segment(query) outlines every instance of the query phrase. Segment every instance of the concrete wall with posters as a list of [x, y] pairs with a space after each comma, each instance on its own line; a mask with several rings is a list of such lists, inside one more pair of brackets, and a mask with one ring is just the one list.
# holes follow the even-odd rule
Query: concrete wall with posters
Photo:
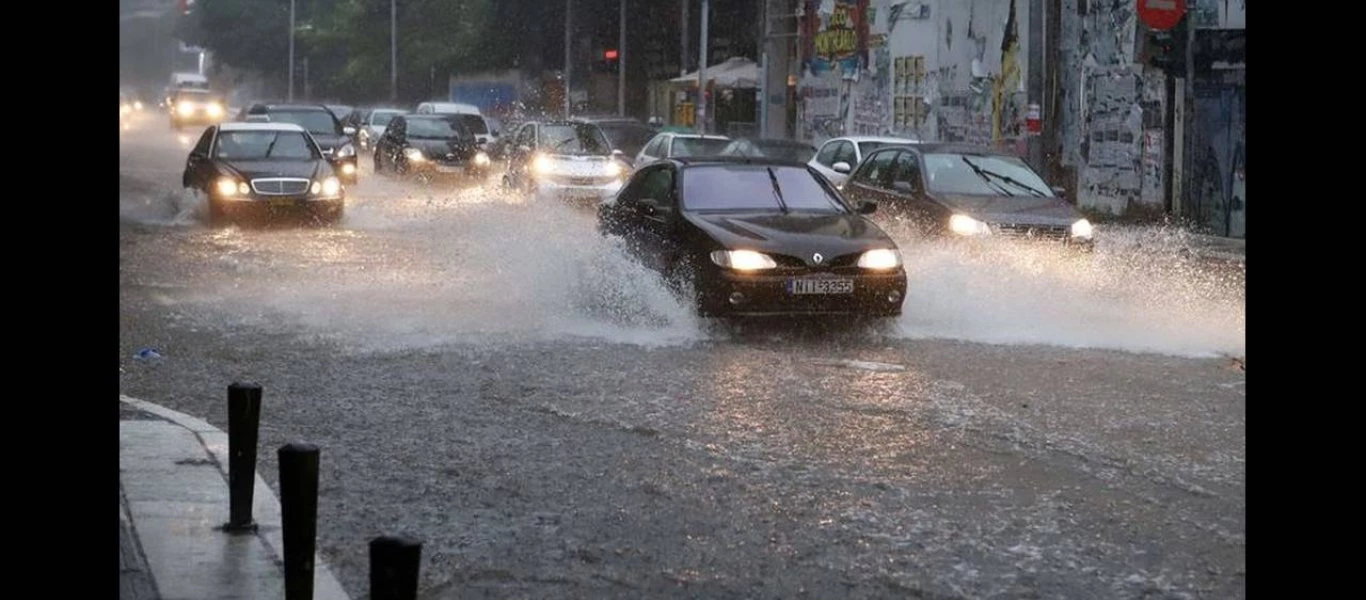
[[[1028, 68], [1025, 50], [1029, 44], [1028, 0], [871, 0], [868, 4], [868, 56], [858, 73], [803, 69], [798, 88], [799, 105], [797, 137], [818, 142], [840, 135], [895, 135], [924, 140], [956, 141], [1008, 147], [1023, 152], [1023, 119]], [[815, 2], [820, 15], [833, 9], [834, 0]]]
[[1075, 195], [1079, 206], [1119, 214], [1142, 208], [1160, 210], [1164, 201], [1164, 155], [1165, 74], [1147, 69], [1141, 64], [1139, 39], [1145, 32], [1136, 15], [1136, 3], [1101, 0], [1061, 0], [1059, 70], [1064, 91], [1060, 109], [1061, 164], [1076, 174]]

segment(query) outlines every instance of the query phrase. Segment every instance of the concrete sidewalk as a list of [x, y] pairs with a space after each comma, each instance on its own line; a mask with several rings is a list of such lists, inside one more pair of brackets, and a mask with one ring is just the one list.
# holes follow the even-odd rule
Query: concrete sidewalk
[[[231, 534], [220, 529], [228, 521], [230, 502], [227, 482], [228, 440], [226, 433], [199, 419], [139, 400], [121, 395], [120, 444], [120, 599], [131, 600], [284, 599], [284, 582], [279, 502], [258, 473], [255, 484], [253, 516], [258, 526], [257, 533]], [[315, 600], [351, 600], [319, 556], [315, 561]]]

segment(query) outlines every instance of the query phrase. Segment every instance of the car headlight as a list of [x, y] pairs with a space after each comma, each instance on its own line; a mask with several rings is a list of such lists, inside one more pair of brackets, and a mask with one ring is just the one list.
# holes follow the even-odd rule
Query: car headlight
[[125, 115], [131, 113], [132, 109], [129, 105], [123, 103], [120, 107], [120, 114]]
[[414, 162], [420, 162], [426, 159], [425, 158], [420, 150], [416, 148], [408, 148], [404, 150], [404, 154], [407, 159]]
[[1082, 219], [1072, 224], [1071, 229], [1071, 234], [1073, 237], [1084, 238], [1091, 238], [1093, 235], [1093, 226], [1087, 219]]
[[139, 111], [143, 110], [144, 106], [142, 102], [138, 101], [135, 101], [133, 106], [135, 110]]
[[194, 105], [187, 102], [183, 102], [178, 104], [176, 108], [177, 112], [182, 116], [189, 116], [193, 113], [194, 109]]
[[718, 250], [711, 253], [710, 257], [713, 262], [719, 266], [741, 271], [759, 270], [776, 268], [776, 263], [773, 258], [765, 254], [750, 250]]
[[608, 176], [613, 177], [619, 177], [622, 173], [623, 170], [620, 164], [613, 159], [606, 164], [606, 171]]
[[206, 106], [206, 110], [209, 116], [214, 117], [218, 117], [222, 116], [224, 111], [222, 105], [217, 103], [211, 103]]
[[892, 269], [901, 266], [901, 258], [898, 249], [875, 249], [864, 252], [860, 257], [857, 263], [858, 268], [878, 270]]
[[229, 177], [223, 177], [216, 181], [216, 190], [220, 196], [232, 196], [236, 194], [246, 195], [251, 192], [249, 186], [244, 182], [239, 182]]
[[338, 195], [341, 190], [341, 182], [336, 176], [331, 176], [322, 181], [321, 189], [322, 195], [330, 197]]
[[949, 229], [956, 234], [966, 236], [982, 235], [991, 233], [990, 228], [984, 223], [966, 215], [956, 214], [950, 218], [949, 225]]
[[538, 174], [548, 174], [553, 168], [553, 162], [549, 157], [542, 155], [538, 155], [533, 162], [533, 170]]
[[478, 151], [474, 157], [474, 163], [479, 166], [487, 166], [490, 162], [490, 158], [486, 153], [482, 151]]
[[339, 158], [344, 158], [356, 155], [356, 149], [352, 144], [348, 143], [337, 150], [335, 156]]

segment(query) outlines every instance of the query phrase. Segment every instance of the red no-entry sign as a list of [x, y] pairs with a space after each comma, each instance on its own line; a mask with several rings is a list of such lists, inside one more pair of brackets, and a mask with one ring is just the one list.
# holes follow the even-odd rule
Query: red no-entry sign
[[1152, 30], [1163, 31], [1171, 29], [1177, 25], [1186, 11], [1186, 0], [1137, 0], [1137, 10], [1139, 18]]

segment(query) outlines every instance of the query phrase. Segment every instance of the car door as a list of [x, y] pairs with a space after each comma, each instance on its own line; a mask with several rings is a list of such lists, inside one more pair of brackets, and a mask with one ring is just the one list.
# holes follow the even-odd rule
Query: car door
[[669, 274], [677, 257], [678, 242], [675, 235], [678, 216], [677, 190], [674, 166], [668, 163], [648, 167], [640, 173], [638, 183], [630, 192], [619, 197], [618, 202], [621, 235], [626, 242], [628, 251], [647, 267], [662, 274]]
[[211, 154], [212, 146], [218, 127], [212, 126], [205, 129], [201, 136], [189, 154], [182, 177], [182, 183], [183, 187], [200, 189], [208, 193], [210, 184], [207, 180], [212, 177], [213, 168], [211, 160]]
[[896, 213], [898, 207], [894, 203], [894, 198], [889, 192], [891, 185], [891, 176], [896, 155], [895, 151], [873, 152], [853, 173], [845, 182], [841, 188], [845, 195], [852, 203], [871, 202], [878, 204], [878, 212]]
[[926, 193], [921, 164], [917, 153], [907, 150], [896, 151], [894, 168], [891, 175], [888, 193], [899, 210], [926, 230], [931, 231], [948, 222], [950, 215], [949, 208], [932, 200]]

